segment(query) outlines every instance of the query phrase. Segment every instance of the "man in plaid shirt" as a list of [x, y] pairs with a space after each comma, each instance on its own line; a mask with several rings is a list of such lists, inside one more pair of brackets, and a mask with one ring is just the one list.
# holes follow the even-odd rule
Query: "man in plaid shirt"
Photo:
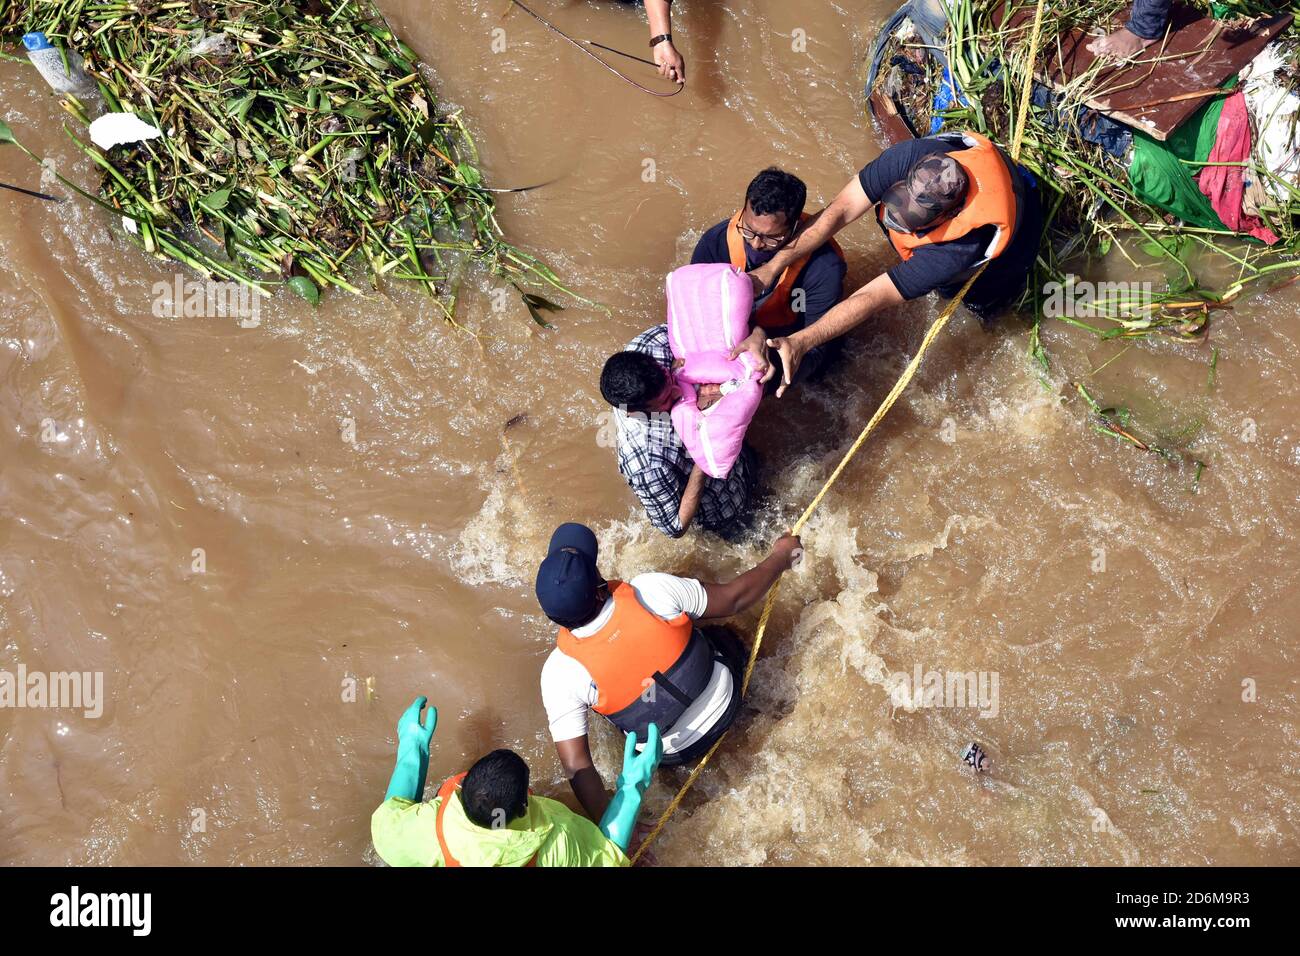
[[747, 444], [726, 479], [710, 478], [696, 465], [673, 429], [669, 410], [680, 395], [670, 372], [673, 361], [666, 324], [645, 330], [606, 362], [600, 381], [602, 396], [614, 409], [617, 432], [617, 467], [639, 499], [654, 527], [673, 538], [682, 536], [693, 521], [729, 539], [743, 531], [749, 514], [749, 503], [756, 481], [757, 465], [753, 451]]

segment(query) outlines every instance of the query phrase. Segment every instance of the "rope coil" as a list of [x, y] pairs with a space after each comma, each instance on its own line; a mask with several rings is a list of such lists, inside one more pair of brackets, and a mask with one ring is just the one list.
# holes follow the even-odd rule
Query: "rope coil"
[[[890, 410], [915, 375], [927, 350], [948, 322], [972, 286], [988, 265], [987, 261], [973, 274], [930, 326], [912, 359], [824, 484], [793, 526], [791, 533], [797, 536], [871, 433]], [[1018, 120], [1011, 151], [1011, 159], [1018, 162], [1028, 118], [1033, 84], [1033, 67], [1039, 47], [1045, 0], [1037, 0], [1037, 4], [1026, 63]], [[657, 837], [727, 736], [728, 731], [723, 733], [697, 764], [631, 858], [634, 866]], [[769, 590], [756, 629], [754, 639], [741, 687], [742, 698], [746, 695], [762, 642], [775, 603], [780, 581], [779, 577]]]

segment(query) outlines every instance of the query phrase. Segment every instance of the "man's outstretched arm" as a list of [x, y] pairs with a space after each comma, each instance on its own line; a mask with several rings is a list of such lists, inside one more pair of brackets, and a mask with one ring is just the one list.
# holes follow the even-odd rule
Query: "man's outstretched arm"
[[820, 320], [789, 336], [768, 340], [767, 345], [778, 350], [782, 360], [783, 381], [776, 393], [779, 399], [791, 383], [801, 361], [810, 349], [840, 336], [859, 325], [871, 315], [885, 308], [902, 303], [904, 300], [888, 273], [882, 273], [827, 312]]
[[556, 742], [557, 754], [575, 795], [588, 817], [594, 822], [599, 822], [607, 807], [609, 798], [600, 775], [594, 766], [587, 735], [576, 738]]
[[[684, 60], [670, 39], [660, 42], [653, 47], [653, 56], [661, 76], [671, 81], [685, 83], [686, 76]], [[645, 0], [645, 5], [651, 38], [666, 35], [671, 36], [671, 0]]]
[[768, 556], [757, 565], [727, 583], [701, 583], [707, 596], [707, 605], [704, 613], [699, 620], [704, 621], [727, 618], [746, 610], [761, 600], [771, 586], [784, 571], [789, 570], [803, 552], [799, 537], [786, 534], [777, 540]]

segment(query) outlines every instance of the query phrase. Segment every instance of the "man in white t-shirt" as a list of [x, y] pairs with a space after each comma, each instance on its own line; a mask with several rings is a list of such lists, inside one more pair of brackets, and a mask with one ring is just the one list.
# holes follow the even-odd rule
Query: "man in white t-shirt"
[[661, 728], [665, 766], [689, 763], [708, 750], [739, 713], [741, 684], [747, 654], [740, 640], [724, 628], [698, 629], [695, 624], [729, 617], [753, 606], [802, 553], [798, 537], [782, 535], [764, 561], [727, 583], [708, 583], [661, 573], [640, 574], [627, 582], [606, 581], [597, 570], [598, 545], [593, 531], [582, 525], [570, 522], [557, 528], [536, 579], [536, 593], [543, 612], [561, 628], [541, 675], [542, 696], [557, 753], [578, 799], [592, 819], [600, 819], [608, 799], [601, 779], [593, 764], [588, 743], [588, 711], [599, 712], [625, 733], [636, 732], [642, 741], [651, 722]]

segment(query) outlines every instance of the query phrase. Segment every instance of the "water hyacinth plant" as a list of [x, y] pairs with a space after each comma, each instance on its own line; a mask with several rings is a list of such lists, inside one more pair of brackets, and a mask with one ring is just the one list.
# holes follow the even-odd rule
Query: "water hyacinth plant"
[[[1144, 301], [1097, 302], [1087, 318], [1054, 316], [1103, 337], [1129, 339], [1160, 335], [1185, 341], [1198, 338], [1208, 329], [1210, 316], [1250, 291], [1269, 288], [1300, 271], [1300, 189], [1284, 183], [1289, 202], [1261, 209], [1261, 215], [1282, 240], [1272, 247], [1253, 242], [1234, 232], [1186, 224], [1140, 197], [1129, 180], [1126, 162], [1085, 139], [1079, 128], [1079, 107], [1095, 96], [1120, 92], [1104, 86], [1101, 67], [1096, 65], [1054, 92], [1054, 107], [1030, 106], [1020, 161], [1038, 181], [1047, 223], [1034, 276], [1022, 308], [1037, 317], [1044, 317], [1044, 289], [1066, 281], [1072, 273], [1086, 273], [1099, 260], [1114, 252], [1139, 274], [1163, 267], [1166, 280], [1161, 290]], [[933, 109], [933, 95], [943, 81], [941, 69], [919, 41], [892, 40], [884, 56], [915, 78], [900, 87], [897, 73], [880, 72], [875, 89], [892, 82], [888, 94], [908, 112], [913, 130], [924, 132], [936, 118], [945, 130], [974, 129], [1007, 148], [1019, 119], [1019, 78], [1024, 75], [1028, 28], [1001, 30], [1003, 0], [950, 0], [946, 5], [949, 27], [942, 47], [962, 98], [949, 97], [943, 109]], [[1035, 73], [1042, 76], [1046, 57], [1059, 53], [1059, 37], [1076, 27], [1096, 28], [1126, 7], [1126, 0], [1066, 1], [1045, 5], [1042, 44]], [[1289, 9], [1300, 16], [1300, 2], [1279, 3], [1262, 0], [1191, 0], [1195, 5], [1226, 19], [1266, 15]], [[1290, 69], [1287, 82], [1300, 89], [1300, 68], [1296, 67], [1297, 27], [1288, 34]], [[1047, 367], [1035, 326], [1030, 345], [1036, 361]], [[1006, 0], [1008, 10], [1034, 9], [1032, 0]], [[1280, 182], [1271, 172], [1251, 163], [1258, 178]]]
[[[1034, 271], [1017, 311], [1029, 318], [1028, 351], [1046, 389], [1056, 391], [1047, 376], [1051, 364], [1040, 333], [1046, 322], [1060, 321], [1122, 347], [1085, 376], [1090, 378], [1125, 355], [1137, 342], [1157, 336], [1173, 343], [1204, 343], [1215, 312], [1231, 309], [1252, 294], [1276, 289], [1300, 280], [1300, 190], [1251, 158], [1248, 169], [1261, 182], [1277, 184], [1282, 198], [1259, 209], [1259, 216], [1281, 240], [1271, 247], [1232, 231], [1185, 222], [1140, 196], [1129, 175], [1132, 152], [1119, 157], [1085, 138], [1079, 124], [1096, 116], [1086, 101], [1121, 92], [1097, 63], [1046, 97], [1037, 95], [1025, 119], [1021, 162], [1038, 182], [1046, 222]], [[1028, 66], [1042, 78], [1049, 57], [1062, 61], [1060, 38], [1076, 27], [1099, 35], [1099, 24], [1115, 23], [1127, 0], [1049, 0], [1044, 9], [1043, 41], [1035, 64], [1027, 64], [1029, 23], [1013, 30], [1002, 30], [1003, 12], [1033, 11], [1037, 0], [941, 0], [948, 27], [935, 46], [903, 29], [886, 42], [871, 92], [886, 111], [899, 115], [915, 136], [933, 130], [976, 130], [1008, 150], [1018, 125], [1021, 85]], [[1189, 476], [1189, 490], [1195, 492], [1209, 463], [1199, 441], [1207, 415], [1199, 399], [1193, 414], [1166, 408], [1153, 419], [1186, 419], [1185, 424], [1138, 425], [1136, 414], [1122, 403], [1104, 403], [1080, 381], [1062, 393], [1081, 402], [1093, 432], [1169, 462]], [[1185, 0], [1232, 26], [1248, 18], [1288, 11], [1300, 18], [1300, 0]], [[1284, 66], [1271, 77], [1291, 94], [1300, 91], [1300, 29], [1293, 25], [1279, 42]], [[1077, 278], [1117, 271], [1140, 282], [1080, 282], [1093, 289], [1116, 289], [1089, 299], [1084, 309], [1060, 308]], [[1219, 349], [1208, 351], [1207, 393], [1213, 391], [1218, 379]], [[949, 65], [958, 95], [948, 86], [939, 52]], [[1193, 176], [1206, 165], [1179, 158]], [[1200, 98], [1212, 91], [1200, 90], [1177, 95]]]
[[[435, 300], [453, 324], [459, 281], [472, 261], [516, 286], [534, 320], [545, 326], [542, 312], [560, 308], [530, 288], [549, 287], [571, 295], [547, 266], [505, 241], [495, 215], [494, 196], [481, 179], [476, 148], [458, 112], [442, 112], [412, 50], [394, 35], [370, 0], [209, 3], [204, 0], [33, 0], [0, 0], [0, 35], [11, 40], [28, 31], [43, 31], [57, 47], [81, 55], [103, 106], [67, 94], [61, 104], [82, 125], [100, 111], [129, 112], [165, 132], [162, 138], [100, 150], [65, 125], [69, 135], [105, 174], [93, 199], [117, 215], [146, 252], [183, 263], [204, 274], [244, 283], [264, 295], [281, 283], [314, 304], [329, 286], [357, 293], [387, 281], [413, 282]], [[4, 140], [18, 142], [7, 126]]]

